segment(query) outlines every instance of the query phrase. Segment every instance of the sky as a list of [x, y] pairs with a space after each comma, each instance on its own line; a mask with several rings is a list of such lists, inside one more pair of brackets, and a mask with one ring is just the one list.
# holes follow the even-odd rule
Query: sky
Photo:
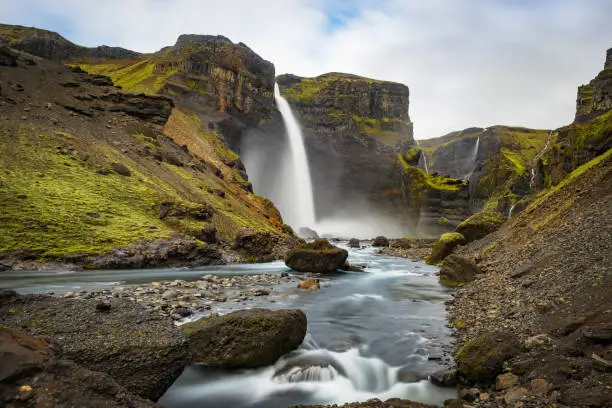
[[302, 76], [314, 76], [328, 72], [345, 72], [406, 84], [410, 89], [410, 113], [417, 139], [429, 138], [473, 126], [483, 127], [498, 124], [550, 129], [570, 123], [574, 117], [577, 86], [588, 82], [602, 69], [606, 50], [612, 47], [612, 1], [606, 0], [198, 0], [0, 0], [0, 22], [38, 27], [56, 31], [77, 44], [89, 46], [105, 45], [120, 46], [142, 52], [151, 52], [174, 43], [179, 34], [221, 34], [236, 42], [243, 42], [264, 58], [275, 64], [277, 74], [290, 73]]

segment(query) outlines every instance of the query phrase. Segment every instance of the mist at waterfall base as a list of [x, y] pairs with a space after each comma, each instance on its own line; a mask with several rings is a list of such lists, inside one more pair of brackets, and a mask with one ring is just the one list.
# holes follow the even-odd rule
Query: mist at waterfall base
[[309, 227], [324, 236], [365, 239], [380, 235], [395, 237], [406, 236], [409, 232], [394, 217], [377, 211], [376, 206], [358, 194], [341, 193], [342, 180], [345, 176], [339, 162], [331, 156], [321, 156], [308, 151], [299, 124], [286, 100], [280, 96], [276, 87], [276, 100], [283, 117], [284, 128], [262, 129], [251, 129], [242, 140], [239, 151], [255, 193], [268, 198], [277, 206], [285, 222], [297, 232], [302, 227]]

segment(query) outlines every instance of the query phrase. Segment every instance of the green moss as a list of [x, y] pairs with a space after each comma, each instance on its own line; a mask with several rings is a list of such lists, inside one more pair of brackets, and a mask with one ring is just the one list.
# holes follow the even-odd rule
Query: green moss
[[417, 167], [410, 165], [402, 155], [398, 153], [398, 161], [404, 169], [404, 174], [409, 176], [411, 187], [413, 190], [417, 190], [425, 188], [429, 188], [439, 190], [457, 191], [468, 183], [465, 181], [443, 176], [429, 174]]
[[489, 234], [497, 230], [506, 220], [504, 216], [496, 212], [485, 209], [471, 216], [457, 226], [457, 232], [460, 233], [470, 242], [480, 239]]
[[148, 59], [136, 62], [132, 61], [121, 61], [99, 64], [73, 64], [90, 73], [109, 76], [115, 85], [120, 86], [125, 90], [135, 93], [157, 94], [165, 84], [168, 78], [179, 71], [176, 70], [170, 70], [158, 73], [154, 73], [156, 63]]
[[452, 253], [457, 246], [462, 245], [466, 243], [466, 239], [462, 234], [455, 232], [448, 233], [442, 234], [438, 240], [434, 245], [432, 249], [431, 255], [427, 258], [426, 262], [429, 264], [437, 265], [445, 258]]
[[515, 166], [517, 175], [521, 175], [524, 174], [527, 170], [527, 169], [520, 156], [516, 153], [506, 148], [501, 148], [501, 152], [504, 156], [507, 159]]

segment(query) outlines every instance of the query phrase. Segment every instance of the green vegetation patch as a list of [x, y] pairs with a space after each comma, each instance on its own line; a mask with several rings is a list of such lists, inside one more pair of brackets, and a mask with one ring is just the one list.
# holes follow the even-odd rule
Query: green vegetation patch
[[429, 188], [439, 190], [457, 191], [462, 187], [467, 185], [466, 181], [438, 175], [429, 174], [417, 167], [410, 165], [400, 153], [398, 156], [398, 160], [404, 169], [404, 174], [410, 177], [410, 185], [412, 190], [421, 190], [424, 188]]

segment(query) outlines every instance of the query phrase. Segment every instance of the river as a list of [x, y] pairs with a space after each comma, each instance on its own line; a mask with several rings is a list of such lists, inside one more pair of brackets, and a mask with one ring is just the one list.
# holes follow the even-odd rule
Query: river
[[[394, 257], [378, 254], [376, 248], [367, 247], [350, 251], [349, 260], [354, 264], [367, 264], [366, 272], [338, 273], [322, 277], [320, 291], [308, 292], [290, 288], [281, 288], [281, 296], [276, 296], [274, 302], [258, 299], [252, 306], [275, 308], [299, 308], [308, 315], [308, 334], [300, 349], [281, 358], [274, 366], [252, 370], [222, 370], [190, 365], [160, 400], [160, 404], [170, 408], [221, 407], [232, 408], [283, 408], [294, 404], [354, 402], [376, 397], [382, 399], [397, 397], [439, 405], [446, 399], [455, 397], [455, 390], [437, 387], [426, 380], [427, 375], [448, 363], [452, 350], [451, 336], [443, 303], [449, 296], [449, 290], [439, 285], [435, 267]], [[79, 291], [171, 279], [198, 279], [204, 274], [229, 275], [279, 273], [289, 270], [280, 262], [265, 264], [166, 269], [120, 270], [70, 272], [12, 271], [0, 273], [0, 286], [28, 293]], [[246, 306], [226, 304], [221, 313]]]

